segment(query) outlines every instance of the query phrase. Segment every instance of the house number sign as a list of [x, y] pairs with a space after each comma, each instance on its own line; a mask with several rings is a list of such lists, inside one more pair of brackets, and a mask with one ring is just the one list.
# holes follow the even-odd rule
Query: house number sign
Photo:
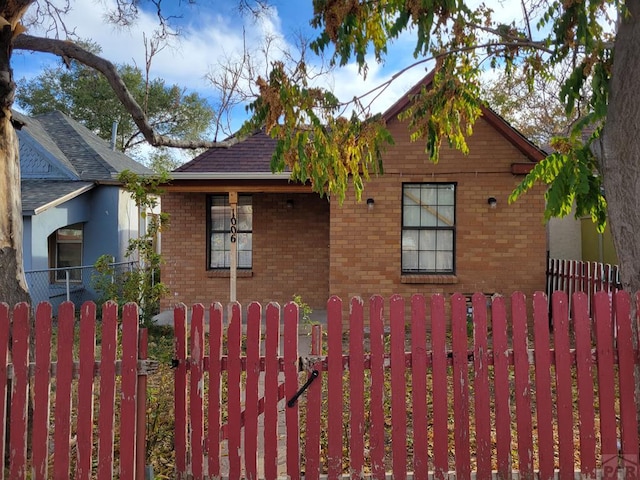
[[235, 209], [232, 209], [231, 213], [230, 226], [230, 233], [231, 235], [230, 239], [231, 243], [235, 243], [237, 239], [237, 219], [235, 215]]

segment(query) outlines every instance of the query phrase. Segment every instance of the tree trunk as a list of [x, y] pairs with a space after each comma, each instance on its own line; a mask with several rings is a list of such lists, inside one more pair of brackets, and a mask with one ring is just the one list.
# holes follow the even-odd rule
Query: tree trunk
[[[624, 289], [634, 294], [640, 290], [640, 91], [637, 84], [640, 73], [640, 0], [627, 0], [628, 16], [622, 17], [616, 39], [606, 123], [601, 138], [600, 165], [608, 207], [608, 219], [620, 267], [621, 279]], [[635, 372], [635, 391], [637, 414], [640, 415], [640, 369], [636, 365]], [[634, 346], [638, 347], [638, 323], [632, 320], [633, 340]], [[636, 304], [632, 300], [632, 318], [636, 318]]]
[[640, 90], [637, 82], [640, 77], [640, 0], [628, 0], [625, 4], [631, 14], [622, 18], [616, 38], [613, 68], [610, 84], [610, 95], [606, 122], [602, 136], [600, 163], [608, 209], [608, 219], [621, 269], [621, 279], [624, 288], [633, 293], [640, 291]]
[[11, 109], [13, 102], [15, 90], [15, 85], [10, 64], [13, 33], [11, 25], [4, 25], [0, 31], [0, 213], [0, 281], [0, 301], [8, 303], [11, 307], [19, 302], [30, 301], [24, 273], [22, 247], [23, 235], [20, 178], [19, 147], [16, 133], [11, 120]]

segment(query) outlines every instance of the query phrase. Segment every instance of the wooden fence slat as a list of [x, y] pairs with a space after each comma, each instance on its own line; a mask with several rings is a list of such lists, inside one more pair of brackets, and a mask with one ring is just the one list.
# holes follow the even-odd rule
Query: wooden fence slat
[[551, 366], [549, 354], [550, 345], [549, 318], [549, 306], [547, 296], [538, 292], [533, 297], [534, 352], [536, 395], [536, 413], [538, 442], [539, 472], [540, 480], [550, 480], [554, 478], [554, 466], [553, 405], [551, 393]]
[[569, 333], [569, 313], [568, 298], [565, 292], [558, 291], [553, 293], [552, 302], [554, 325], [555, 363], [556, 381], [556, 404], [559, 447], [558, 451], [560, 474], [561, 478], [566, 478], [574, 473], [573, 417], [573, 386], [571, 370], [570, 344]]
[[209, 305], [209, 392], [207, 398], [207, 439], [206, 443], [209, 477], [214, 478], [220, 476], [220, 443], [222, 439], [222, 415], [221, 411], [222, 395], [222, 338], [223, 334], [222, 319], [222, 304], [216, 302]]
[[350, 307], [349, 350], [349, 409], [350, 413], [349, 428], [350, 473], [353, 480], [364, 478], [364, 438], [365, 430], [364, 379], [365, 375], [364, 362], [364, 335], [363, 300], [359, 297], [354, 297], [351, 301]]
[[68, 346], [74, 343], [75, 308], [72, 302], [63, 302], [58, 309], [58, 339], [56, 385], [55, 411], [54, 416], [55, 421], [54, 442], [54, 478], [69, 478], [70, 464], [71, 409], [72, 401], [71, 397], [73, 366], [73, 350]]
[[227, 422], [228, 428], [228, 443], [229, 477], [231, 479], [240, 478], [241, 474], [241, 430], [242, 426], [241, 409], [241, 351], [242, 319], [240, 303], [234, 302], [229, 305], [231, 313], [227, 331], [228, 351], [228, 418]]
[[94, 365], [95, 361], [96, 307], [93, 302], [85, 302], [81, 308], [80, 322], [79, 357], [80, 363], [79, 367], [77, 421], [77, 467], [76, 480], [84, 479], [89, 480], [92, 475], [93, 427]]
[[[51, 359], [52, 315], [52, 309], [50, 303], [42, 302], [36, 308], [35, 330], [35, 359], [36, 365], [33, 386], [35, 398], [40, 399], [34, 403], [33, 419], [32, 452], [33, 472], [35, 480], [45, 480], [48, 474], [50, 402], [51, 380], [50, 382]], [[6, 380], [0, 376], [0, 384], [6, 385]], [[4, 327], [1, 323], [0, 330]]]
[[187, 430], [188, 426], [187, 413], [187, 359], [186, 306], [183, 304], [179, 304], [174, 307], [174, 358], [175, 362], [174, 377], [174, 396], [175, 428], [174, 433], [176, 470], [178, 480], [187, 480]]
[[515, 387], [516, 421], [518, 436], [518, 462], [521, 478], [528, 480], [533, 478], [533, 452], [531, 406], [531, 394], [528, 356], [527, 321], [525, 297], [522, 293], [516, 292], [511, 296], [512, 309], [514, 364]]
[[135, 456], [136, 434], [137, 386], [138, 339], [139, 323], [138, 308], [136, 304], [128, 303], [123, 307], [122, 324], [122, 359], [120, 417], [121, 426], [128, 426], [120, 429], [120, 480], [135, 480]]
[[[8, 354], [9, 350], [10, 336], [10, 324], [9, 305], [0, 301], [0, 427], [0, 452], [1, 458], [5, 459], [6, 450], [5, 435], [7, 424], [7, 380], [8, 376], [7, 367], [9, 358]], [[4, 480], [4, 467], [0, 471], [0, 480]]]
[[191, 460], [191, 472], [194, 480], [200, 480], [204, 478], [203, 465], [204, 409], [204, 330], [204, 305], [195, 303], [192, 308], [191, 323], [190, 344], [189, 399], [189, 405]]
[[264, 397], [265, 401], [264, 422], [264, 470], [266, 480], [276, 480], [278, 473], [278, 385], [279, 369], [278, 358], [280, 354], [280, 306], [276, 303], [268, 303], [266, 310], [265, 363], [265, 371], [264, 375], [265, 383]]
[[427, 480], [429, 471], [427, 434], [428, 426], [427, 398], [427, 355], [426, 332], [426, 302], [423, 295], [412, 295], [411, 300], [411, 345], [412, 361], [411, 366], [413, 417], [413, 468], [415, 480]]
[[103, 305], [102, 322], [101, 355], [99, 397], [100, 405], [98, 415], [98, 429], [100, 433], [98, 443], [98, 470], [97, 475], [99, 480], [108, 480], [113, 478], [113, 467], [114, 457], [113, 453], [114, 437], [115, 395], [116, 376], [115, 372], [117, 344], [118, 312], [118, 306], [115, 302], [109, 301]]
[[[323, 379], [322, 366], [322, 359], [317, 359], [310, 368], [318, 372], [318, 376], [309, 387], [307, 391], [307, 422], [305, 444], [306, 465], [305, 466], [305, 479], [312, 480], [318, 480], [320, 477], [320, 468], [321, 432], [322, 424], [321, 420], [323, 387], [322, 386]], [[319, 358], [322, 353], [322, 346], [323, 337], [321, 324], [312, 326], [311, 355]]]
[[436, 294], [431, 297], [432, 356], [433, 368], [432, 378], [433, 388], [433, 449], [434, 475], [436, 480], [444, 480], [448, 475], [448, 456], [449, 452], [448, 439], [448, 431], [449, 425], [447, 371], [445, 298], [441, 294]]
[[477, 473], [480, 478], [489, 478], [492, 472], [491, 451], [491, 429], [490, 406], [489, 377], [489, 364], [487, 330], [487, 297], [481, 293], [477, 293], [472, 296], [474, 335], [474, 404], [476, 440]]
[[579, 277], [578, 270], [579, 262], [575, 260], [570, 260], [571, 272], [571, 282], [569, 290], [567, 294], [569, 302], [569, 311], [571, 311], [571, 306], [574, 292], [578, 291], [577, 289], [578, 275]]
[[[299, 310], [298, 305], [293, 302], [289, 302], [285, 307], [284, 312], [284, 330], [285, 334], [284, 343], [284, 361], [285, 395], [286, 399], [290, 399], [298, 392], [298, 340]], [[287, 474], [292, 478], [300, 478], [300, 446], [298, 401], [291, 407], [286, 409], [285, 414], [286, 436], [286, 456]]]
[[258, 387], [260, 372], [260, 346], [262, 309], [259, 303], [254, 302], [249, 305], [247, 313], [246, 356], [246, 382], [244, 428], [245, 475], [248, 480], [254, 480], [258, 478], [257, 452], [258, 448]]
[[639, 451], [638, 438], [638, 424], [635, 393], [635, 354], [633, 346], [633, 334], [630, 323], [627, 319], [631, 319], [631, 300], [629, 294], [624, 291], [619, 291], [613, 296], [617, 331], [616, 341], [618, 350], [618, 385], [620, 392], [620, 415], [622, 460], [627, 479], [636, 478], [639, 472], [638, 455]]
[[593, 303], [594, 293], [601, 290], [612, 293], [621, 289], [618, 266], [594, 262], [548, 258], [547, 266], [547, 294], [550, 298], [553, 291], [563, 291], [568, 294], [569, 311], [571, 311], [573, 292], [584, 292], [587, 296], [590, 309]]
[[598, 381], [599, 387], [600, 427], [601, 449], [603, 460], [608, 459], [617, 458], [618, 454], [616, 427], [614, 372], [614, 363], [612, 329], [611, 307], [608, 295], [604, 293], [598, 293], [593, 297], [594, 319], [596, 335], [596, 350]]
[[327, 397], [327, 471], [329, 480], [337, 480], [342, 473], [342, 455], [343, 401], [343, 393], [342, 344], [342, 303], [340, 299], [334, 296], [327, 302], [327, 325], [328, 337], [327, 344], [328, 348]]
[[505, 301], [504, 297], [496, 297], [492, 303], [492, 325], [494, 356], [494, 375], [495, 409], [496, 448], [497, 464], [497, 471], [500, 479], [511, 480], [512, 476], [511, 435], [511, 422], [512, 416], [510, 402], [511, 390], [509, 384], [509, 356], [507, 330], [507, 318]]
[[385, 480], [386, 476], [384, 458], [385, 460], [385, 433], [384, 404], [384, 321], [383, 312], [384, 300], [380, 295], [373, 295], [370, 300], [370, 316], [371, 384], [370, 413], [371, 423], [369, 435], [371, 454], [371, 462], [372, 478], [376, 480]]
[[460, 294], [454, 294], [451, 298], [452, 322], [453, 381], [454, 403], [454, 423], [455, 465], [456, 475], [462, 479], [470, 479], [470, 467], [469, 407], [470, 403], [469, 394], [468, 353], [467, 318], [467, 311], [466, 298]]
[[14, 376], [12, 382], [10, 418], [10, 458], [9, 479], [14, 480], [20, 480], [26, 478], [27, 441], [27, 417], [29, 374], [28, 376], [29, 356], [29, 305], [23, 302], [16, 305], [13, 312], [12, 345], [12, 355]]
[[399, 295], [393, 295], [390, 300], [390, 329], [391, 339], [390, 343], [391, 379], [391, 441], [393, 478], [406, 478], [407, 472], [407, 446], [406, 442], [407, 434], [407, 420], [405, 366], [405, 318], [404, 314], [405, 306], [404, 299]]
[[580, 423], [580, 455], [581, 471], [584, 478], [596, 479], [596, 450], [594, 396], [593, 374], [591, 348], [591, 322], [589, 314], [588, 298], [586, 294], [579, 292], [573, 295], [572, 311], [575, 336], [576, 362], [578, 395], [578, 407]]
[[222, 436], [221, 413], [222, 387], [222, 351], [223, 329], [223, 306], [217, 301], [209, 306], [209, 363], [208, 367], [209, 381], [207, 427], [207, 436], [208, 472], [210, 477], [215, 478], [220, 476], [220, 456], [221, 450], [220, 445]]
[[589, 269], [588, 278], [588, 287], [589, 297], [592, 303], [594, 299], [594, 295], [597, 290], [598, 271], [597, 267], [597, 263], [593, 262], [588, 262], [588, 271]]
[[[136, 380], [137, 386], [136, 423], [136, 463], [135, 467], [136, 475], [136, 480], [144, 480], [148, 476], [146, 472], [147, 458], [147, 450], [146, 446], [147, 442], [147, 400], [148, 380], [147, 375], [138, 375]], [[138, 360], [142, 363], [148, 361], [148, 328], [140, 328], [138, 334]]]

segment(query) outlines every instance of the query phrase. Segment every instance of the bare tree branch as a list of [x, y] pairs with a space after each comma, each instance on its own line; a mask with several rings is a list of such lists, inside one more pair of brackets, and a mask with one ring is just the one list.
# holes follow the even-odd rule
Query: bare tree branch
[[221, 142], [196, 140], [181, 140], [158, 134], [149, 123], [144, 111], [131, 94], [112, 63], [86, 50], [77, 44], [69, 41], [50, 39], [21, 34], [14, 39], [14, 49], [35, 51], [53, 54], [59, 56], [64, 60], [73, 59], [98, 71], [106, 78], [120, 101], [131, 115], [133, 120], [148, 143], [157, 147], [161, 146], [186, 149], [227, 147], [237, 142], [237, 139], [232, 139]]

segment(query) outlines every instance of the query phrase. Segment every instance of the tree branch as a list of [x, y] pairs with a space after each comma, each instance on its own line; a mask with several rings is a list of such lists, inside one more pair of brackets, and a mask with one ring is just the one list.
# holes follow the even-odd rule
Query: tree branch
[[92, 53], [73, 42], [53, 39], [44, 38], [21, 34], [14, 39], [13, 49], [35, 51], [57, 55], [65, 61], [73, 59], [98, 71], [106, 78], [119, 100], [130, 114], [133, 120], [148, 143], [157, 147], [161, 146], [186, 149], [228, 147], [239, 141], [236, 137], [222, 142], [199, 140], [181, 140], [158, 134], [149, 123], [144, 111], [131, 94], [113, 64], [105, 59]]

